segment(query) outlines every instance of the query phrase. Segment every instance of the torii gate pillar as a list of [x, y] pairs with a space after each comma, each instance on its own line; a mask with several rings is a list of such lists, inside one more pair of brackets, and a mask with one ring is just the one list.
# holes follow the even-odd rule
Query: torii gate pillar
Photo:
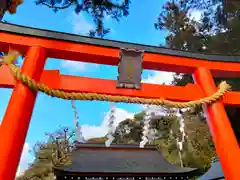
[[[240, 152], [239, 146], [235, 135], [232, 128], [223, 104], [220, 100], [210, 105], [204, 107], [205, 114], [207, 115], [207, 119], [208, 125], [214, 141], [216, 150], [220, 160], [225, 177], [228, 180], [239, 180], [240, 176], [239, 166], [240, 158], [239, 154]], [[210, 71], [205, 68], [201, 67], [195, 71], [193, 76], [196, 84], [198, 84], [202, 89], [206, 96], [210, 96], [216, 92], [217, 90], [214, 80]]]
[[[27, 133], [35, 102], [37, 93], [32, 91], [26, 86], [20, 82], [16, 82], [16, 84], [14, 88], [9, 102], [4, 116], [1, 124], [0, 141], [1, 142], [0, 146], [0, 180], [14, 180], [16, 174], [22, 151]], [[45, 64], [46, 58], [46, 49], [39, 47], [30, 47], [26, 55], [22, 68], [22, 72], [32, 78], [36, 81], [39, 81]]]

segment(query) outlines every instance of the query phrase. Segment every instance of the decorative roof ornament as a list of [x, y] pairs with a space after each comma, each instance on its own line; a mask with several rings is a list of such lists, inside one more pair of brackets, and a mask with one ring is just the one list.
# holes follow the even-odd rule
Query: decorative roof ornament
[[105, 146], [108, 147], [110, 146], [114, 139], [114, 136], [113, 135], [115, 131], [114, 122], [116, 118], [115, 115], [116, 109], [115, 105], [111, 103], [110, 106], [110, 111], [108, 121], [108, 125], [107, 140], [105, 142]]

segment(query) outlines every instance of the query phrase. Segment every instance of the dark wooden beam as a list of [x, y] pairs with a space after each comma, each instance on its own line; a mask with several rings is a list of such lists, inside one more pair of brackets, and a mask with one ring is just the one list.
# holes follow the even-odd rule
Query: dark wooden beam
[[143, 50], [144, 52], [173, 56], [197, 59], [212, 61], [233, 62], [240, 62], [240, 56], [227, 56], [213, 55], [193, 52], [185, 51], [154, 46], [139, 44], [130, 43], [118, 41], [106, 40], [98, 38], [94, 38], [66, 33], [53, 31], [34, 28], [17, 25], [8, 23], [0, 22], [0, 32], [5, 32], [22, 35], [27, 36], [32, 36], [47, 39], [51, 39], [63, 41], [73, 42], [83, 44], [93, 45], [98, 46], [102, 46], [106, 47], [119, 49], [121, 48], [125, 48]]

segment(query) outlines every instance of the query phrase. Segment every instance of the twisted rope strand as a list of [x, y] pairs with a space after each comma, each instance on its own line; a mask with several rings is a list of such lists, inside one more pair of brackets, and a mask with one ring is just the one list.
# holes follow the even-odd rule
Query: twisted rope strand
[[231, 87], [224, 80], [219, 86], [219, 90], [211, 96], [200, 99], [187, 102], [175, 102], [163, 99], [157, 99], [145, 98], [125, 96], [116, 96], [104, 94], [92, 93], [84, 93], [70, 92], [66, 92], [61, 90], [49, 88], [49, 87], [41, 83], [38, 83], [20, 71], [19, 67], [13, 64], [19, 55], [17, 51], [11, 51], [8, 55], [4, 56], [3, 61], [4, 64], [7, 64], [15, 78], [23, 83], [28, 86], [31, 90], [36, 91], [40, 91], [50, 96], [70, 100], [90, 100], [88, 101], [96, 100], [100, 101], [121, 102], [139, 104], [145, 104], [163, 106], [170, 108], [185, 108], [198, 106], [204, 104], [210, 104], [222, 98], [226, 92], [230, 90]]

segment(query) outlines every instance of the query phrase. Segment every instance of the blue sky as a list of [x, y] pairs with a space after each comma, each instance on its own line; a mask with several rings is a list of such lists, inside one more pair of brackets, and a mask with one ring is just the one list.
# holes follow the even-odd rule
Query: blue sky
[[[153, 24], [156, 20], [164, 1], [152, 0], [150, 5], [148, 1], [141, 1], [141, 5], [138, 0], [132, 0], [130, 8], [130, 14], [127, 18], [122, 18], [120, 22], [116, 22], [110, 18], [106, 18], [105, 23], [106, 26], [111, 28], [112, 32], [104, 38], [110, 39], [138, 43], [152, 45], [158, 45], [164, 43], [165, 32], [156, 31]], [[8, 22], [26, 26], [52, 30], [56, 31], [80, 34], [86, 34], [86, 32], [94, 26], [91, 17], [85, 14], [76, 15], [72, 8], [67, 9], [56, 13], [46, 7], [36, 6], [33, 0], [26, 0], [17, 10], [17, 15], [12, 15], [6, 14], [4, 18]], [[61, 126], [74, 127], [73, 121], [74, 117], [71, 107], [71, 102], [49, 97], [43, 94], [39, 93], [37, 99], [26, 141], [26, 149], [33, 145], [38, 140], [44, 140], [45, 136], [44, 135], [45, 132], [52, 132]], [[62, 74], [69, 74], [83, 76], [113, 79], [117, 79], [117, 68], [108, 66], [90, 64], [59, 60], [57, 59], [48, 59], [45, 69], [59, 69]], [[76, 105], [79, 112], [80, 120], [79, 124], [83, 125], [83, 134], [88, 137], [91, 136], [97, 136], [101, 135], [101, 130], [106, 113], [109, 111], [109, 103], [105, 102], [95, 102], [77, 101]], [[157, 83], [170, 80], [171, 78], [171, 74], [163, 73], [162, 74], [151, 71], [144, 71], [143, 75], [143, 79], [151, 83]], [[128, 116], [132, 116], [132, 113], [140, 111], [143, 107], [139, 105], [117, 104], [117, 107], [119, 111], [118, 115], [120, 119]], [[0, 121], [2, 118], [12, 91], [8, 89], [0, 89]], [[162, 75], [160, 80], [160, 75]]]

